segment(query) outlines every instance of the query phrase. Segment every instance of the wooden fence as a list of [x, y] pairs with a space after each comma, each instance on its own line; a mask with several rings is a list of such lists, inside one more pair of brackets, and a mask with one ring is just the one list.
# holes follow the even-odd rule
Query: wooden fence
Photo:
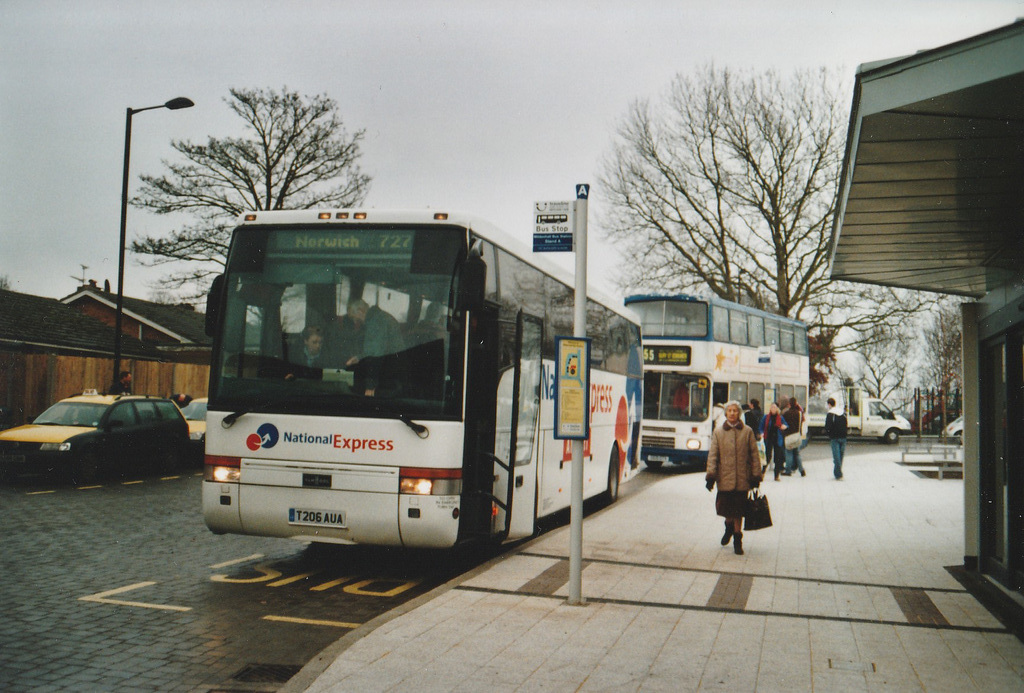
[[[104, 358], [0, 351], [0, 404], [10, 412], [7, 424], [18, 425], [32, 419], [56, 401], [92, 389], [104, 394], [114, 381], [112, 359]], [[189, 363], [176, 363], [123, 359], [120, 368], [133, 373], [132, 388], [134, 394], [166, 396], [177, 393], [186, 393], [194, 397], [206, 397], [208, 390], [209, 366]]]

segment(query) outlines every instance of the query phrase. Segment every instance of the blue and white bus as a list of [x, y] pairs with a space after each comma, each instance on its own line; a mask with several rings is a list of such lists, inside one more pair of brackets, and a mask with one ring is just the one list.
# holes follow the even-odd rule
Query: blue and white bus
[[721, 415], [721, 405], [732, 399], [743, 404], [756, 397], [766, 412], [769, 401], [787, 401], [793, 396], [806, 409], [809, 378], [808, 343], [805, 323], [717, 298], [704, 298], [681, 294], [673, 295], [632, 295], [624, 303], [640, 316], [643, 334], [644, 378], [644, 407], [640, 454], [649, 468], [658, 468], [665, 462], [702, 468], [706, 463], [712, 429]]
[[[205, 522], [212, 531], [289, 538], [315, 542], [443, 548], [468, 540], [500, 541], [533, 535], [538, 519], [570, 506], [570, 445], [553, 437], [554, 336], [573, 334], [573, 278], [485, 222], [466, 215], [434, 211], [306, 210], [258, 212], [243, 215], [233, 235], [225, 273], [215, 281], [208, 301], [207, 328], [215, 338], [208, 405], [203, 510]], [[592, 339], [591, 436], [585, 447], [584, 496], [617, 497], [619, 484], [637, 473], [642, 380], [639, 325], [620, 300], [601, 299], [595, 290], [588, 302], [588, 336]]]

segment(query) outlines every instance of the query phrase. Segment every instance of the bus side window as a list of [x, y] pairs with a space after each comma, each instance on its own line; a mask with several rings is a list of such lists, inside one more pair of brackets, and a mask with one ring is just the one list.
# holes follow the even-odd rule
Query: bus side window
[[728, 390], [729, 386], [728, 383], [715, 383], [713, 386], [713, 405], [724, 405], [728, 400]]
[[762, 405], [762, 409], [766, 409], [766, 404], [764, 401], [764, 393], [765, 387], [763, 383], [750, 383], [748, 386], [748, 399], [757, 399]]
[[742, 405], [748, 403], [748, 387], [746, 382], [734, 382], [730, 384], [730, 399], [738, 402]]

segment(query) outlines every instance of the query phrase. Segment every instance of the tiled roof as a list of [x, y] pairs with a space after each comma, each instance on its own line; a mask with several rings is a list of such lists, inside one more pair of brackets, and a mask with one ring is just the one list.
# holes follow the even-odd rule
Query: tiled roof
[[[123, 300], [124, 310], [141, 318], [156, 328], [180, 338], [186, 343], [209, 346], [212, 340], [205, 334], [205, 316], [188, 307], [158, 303], [125, 296]], [[95, 300], [109, 306], [113, 309], [116, 305], [116, 294], [103, 291], [98, 288], [84, 286], [75, 293], [61, 300], [66, 303], [71, 303], [85, 298]]]
[[[113, 354], [114, 329], [57, 300], [4, 290], [0, 290], [0, 348], [5, 342], [45, 348], [65, 349]], [[144, 344], [136, 338], [125, 335], [122, 339], [122, 354], [131, 357], [156, 358], [159, 354], [154, 348]]]

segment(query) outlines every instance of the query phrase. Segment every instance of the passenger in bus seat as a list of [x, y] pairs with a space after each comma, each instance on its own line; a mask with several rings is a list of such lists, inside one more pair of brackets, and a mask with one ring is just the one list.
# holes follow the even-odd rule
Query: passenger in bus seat
[[296, 378], [319, 379], [322, 375], [324, 364], [324, 336], [323, 331], [318, 325], [308, 325], [301, 331], [302, 345], [301, 353], [297, 354], [294, 359], [296, 367], [290, 368], [284, 379], [291, 380]]
[[689, 414], [689, 389], [688, 382], [684, 381], [677, 386], [673, 393], [673, 407], [679, 412], [680, 416], [685, 416]]
[[336, 347], [338, 360], [344, 367], [356, 371], [355, 390], [369, 396], [374, 396], [381, 383], [394, 388], [398, 382], [394, 367], [386, 368], [383, 360], [403, 350], [404, 344], [398, 322], [393, 316], [377, 306], [369, 306], [363, 299], [354, 299], [347, 305], [347, 313], [339, 324]]
[[330, 331], [328, 337], [333, 361], [340, 367], [351, 367], [357, 362], [363, 351], [364, 331], [366, 316], [369, 307], [367, 303], [361, 299], [353, 299], [348, 302], [346, 309], [346, 314], [337, 318]]

